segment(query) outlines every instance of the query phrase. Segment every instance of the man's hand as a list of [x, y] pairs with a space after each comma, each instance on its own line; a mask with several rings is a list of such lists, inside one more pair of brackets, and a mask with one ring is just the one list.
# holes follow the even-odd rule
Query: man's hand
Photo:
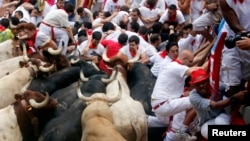
[[247, 95], [247, 91], [241, 91], [232, 96], [235, 98], [240, 101], [243, 101], [245, 98], [246, 93]]
[[96, 64], [97, 64], [99, 60], [98, 61], [98, 56], [93, 56], [91, 57], [93, 62]]
[[210, 11], [214, 11], [217, 10], [218, 6], [218, 4], [214, 3], [209, 3], [211, 4], [207, 4], [206, 8]]
[[237, 45], [240, 49], [245, 50], [250, 50], [250, 38], [246, 37], [241, 37], [242, 40], [240, 40], [236, 42], [236, 47]]

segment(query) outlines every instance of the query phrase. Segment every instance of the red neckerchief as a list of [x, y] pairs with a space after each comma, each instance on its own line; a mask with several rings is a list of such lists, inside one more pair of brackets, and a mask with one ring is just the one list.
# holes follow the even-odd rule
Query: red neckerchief
[[113, 0], [114, 3], [117, 3], [119, 1], [117, 0]]
[[139, 36], [141, 36], [145, 41], [146, 39], [146, 35], [139, 34]]
[[167, 54], [168, 54], [166, 50], [163, 51], [158, 54], [163, 58], [165, 58]]
[[32, 42], [33, 42], [34, 45], [36, 38], [38, 31], [39, 30], [36, 30], [29, 40]]
[[78, 40], [77, 43], [78, 47], [80, 44], [80, 42]]
[[5, 30], [6, 28], [4, 26], [0, 25], [0, 32], [6, 31]]
[[173, 62], [177, 62], [177, 63], [182, 65], [182, 62], [180, 60], [176, 59], [174, 59]]
[[[135, 57], [136, 55], [136, 51], [132, 51], [130, 48], [129, 51], [132, 57]], [[138, 45], [136, 49], [138, 52]]]
[[236, 5], [237, 3], [237, 1], [239, 1], [241, 3], [245, 2], [243, 1], [245, 0], [237, 0], [233, 0]]
[[167, 21], [176, 21], [176, 17], [177, 15], [175, 11], [175, 14], [171, 16], [169, 16], [169, 20]]
[[94, 46], [92, 42], [91, 45], [90, 44], [89, 49], [94, 49], [98, 46]]
[[195, 38], [191, 43], [192, 47], [196, 42]]

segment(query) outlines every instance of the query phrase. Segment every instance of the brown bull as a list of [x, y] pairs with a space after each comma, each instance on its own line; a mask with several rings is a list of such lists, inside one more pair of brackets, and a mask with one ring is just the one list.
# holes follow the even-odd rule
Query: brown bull
[[120, 99], [121, 95], [121, 87], [119, 83], [119, 89], [118, 93], [115, 97], [111, 98], [106, 96], [106, 94], [102, 93], [96, 93], [94, 94], [90, 97], [85, 97], [81, 92], [80, 87], [78, 87], [77, 93], [79, 98], [85, 101], [86, 101], [87, 105], [88, 105], [85, 109], [82, 114], [82, 131], [83, 129], [82, 137], [81, 141], [125, 141], [125, 140], [116, 129], [116, 128], [113, 123], [113, 117], [112, 112], [109, 107], [112, 104], [116, 102]]
[[35, 140], [43, 127], [50, 118], [50, 115], [52, 115], [53, 111], [56, 107], [57, 103], [54, 99], [50, 99], [48, 94], [46, 94], [46, 98], [43, 94], [37, 92], [31, 91], [27, 91], [20, 95], [18, 94], [15, 96], [16, 100], [14, 103], [4, 108], [0, 109], [0, 140], [12, 141]]

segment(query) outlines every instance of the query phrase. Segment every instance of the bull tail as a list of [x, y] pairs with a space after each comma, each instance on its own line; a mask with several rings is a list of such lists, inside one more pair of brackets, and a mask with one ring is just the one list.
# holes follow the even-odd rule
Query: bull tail
[[146, 117], [137, 117], [139, 118], [134, 118], [131, 123], [132, 126], [136, 134], [136, 141], [147, 141], [148, 139], [147, 135], [148, 135], [147, 121]]

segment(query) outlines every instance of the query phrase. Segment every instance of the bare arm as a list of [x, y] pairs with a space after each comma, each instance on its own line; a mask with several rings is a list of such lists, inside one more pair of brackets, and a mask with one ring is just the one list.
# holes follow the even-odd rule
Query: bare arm
[[119, 12], [114, 12], [112, 15], [106, 18], [101, 20], [101, 24], [102, 23], [110, 22], [118, 13]]
[[[70, 27], [67, 27], [66, 30], [70, 39], [74, 42], [75, 45], [75, 41], [72, 30]], [[67, 46], [67, 45], [66, 44], [66, 46]]]
[[239, 92], [233, 96], [229, 98], [222, 100], [216, 102], [211, 100], [210, 103], [210, 108], [212, 109], [216, 109], [214, 110], [218, 109], [222, 109], [226, 107], [231, 104], [232, 104], [232, 98], [236, 99], [238, 101], [243, 101], [245, 97], [245, 95], [248, 93], [245, 91], [241, 91]]
[[0, 8], [5, 8], [11, 6], [13, 6], [19, 3], [19, 1], [11, 1], [13, 2], [2, 4], [4, 5]]
[[236, 33], [243, 31], [245, 31], [245, 30], [240, 24], [237, 16], [233, 9], [229, 7], [226, 1], [227, 0], [220, 0], [220, 5], [223, 16], [225, 19], [225, 20], [233, 31]]
[[137, 61], [142, 63], [146, 61], [147, 57], [146, 53], [145, 52], [140, 55], [140, 59]]

